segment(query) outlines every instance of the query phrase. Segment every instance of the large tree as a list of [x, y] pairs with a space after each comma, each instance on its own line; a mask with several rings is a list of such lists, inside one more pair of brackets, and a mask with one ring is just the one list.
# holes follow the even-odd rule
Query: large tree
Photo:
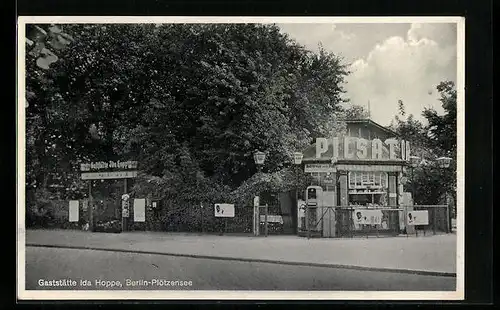
[[[335, 115], [339, 108], [346, 69], [338, 57], [323, 50], [316, 54], [308, 51], [282, 33], [273, 25], [239, 24], [224, 25], [208, 24], [171, 24], [161, 25], [62, 25], [70, 34], [73, 42], [57, 52], [57, 60], [39, 71], [34, 58], [27, 69], [27, 87], [34, 95], [27, 112], [33, 115], [32, 128], [39, 127], [42, 134], [32, 134], [33, 144], [41, 147], [29, 149], [30, 156], [38, 159], [39, 171], [30, 163], [27, 168], [41, 178], [54, 166], [66, 171], [77, 168], [78, 162], [115, 157], [139, 159], [141, 171], [160, 179], [162, 184], [177, 184], [178, 193], [182, 192], [181, 184], [192, 192], [193, 185], [233, 189], [254, 174], [253, 152], [258, 149], [268, 153], [265, 170], [272, 173], [282, 170], [294, 151], [302, 149], [318, 134], [326, 134], [335, 125]], [[57, 156], [47, 156], [46, 145], [51, 145]], [[186, 158], [188, 158], [191, 173], [186, 172]], [[46, 137], [54, 137], [58, 142], [48, 141]]]

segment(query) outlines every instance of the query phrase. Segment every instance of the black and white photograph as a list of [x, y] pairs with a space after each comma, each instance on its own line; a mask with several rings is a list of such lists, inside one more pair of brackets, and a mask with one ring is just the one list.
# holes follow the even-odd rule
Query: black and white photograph
[[462, 300], [464, 296], [464, 39], [464, 19], [455, 17], [53, 17], [18, 17], [18, 79], [17, 128], [18, 154], [17, 256], [18, 299], [367, 299]]

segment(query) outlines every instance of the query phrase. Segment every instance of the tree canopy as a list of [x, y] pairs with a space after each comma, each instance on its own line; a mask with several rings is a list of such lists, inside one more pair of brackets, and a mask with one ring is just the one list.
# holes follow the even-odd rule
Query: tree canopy
[[[234, 190], [256, 172], [252, 154], [258, 149], [267, 153], [264, 171], [275, 174], [284, 169], [295, 151], [303, 149], [316, 136], [326, 134], [336, 126], [336, 114], [342, 101], [344, 77], [349, 73], [337, 55], [321, 50], [317, 53], [310, 52], [286, 36], [274, 25], [246, 24], [187, 24], [89, 25], [58, 25], [31, 38], [30, 42], [45, 46], [63, 33], [68, 42], [42, 54], [28, 43], [30, 52], [26, 59], [28, 100], [27, 115], [28, 154], [27, 173], [31, 175], [27, 187], [47, 185], [47, 173], [57, 171], [77, 171], [79, 162], [116, 158], [132, 158], [139, 161], [141, 171], [167, 184], [190, 186], [194, 184], [226, 191]], [[82, 190], [78, 174], [67, 174], [62, 185], [74, 194]], [[47, 55], [52, 57], [41, 65], [40, 58]]]

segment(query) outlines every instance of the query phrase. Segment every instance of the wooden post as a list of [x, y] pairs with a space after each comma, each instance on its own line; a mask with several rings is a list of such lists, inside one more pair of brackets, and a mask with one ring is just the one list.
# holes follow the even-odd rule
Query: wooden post
[[[123, 216], [123, 200], [122, 203], [122, 231], [127, 231], [127, 218]], [[128, 193], [127, 192], [127, 180], [125, 177], [124, 182], [124, 194]], [[128, 213], [130, 214], [130, 209]], [[130, 202], [129, 203], [130, 205]]]
[[266, 202], [265, 209], [265, 237], [269, 236], [268, 235], [268, 205]]
[[93, 232], [94, 228], [93, 209], [92, 189], [92, 180], [89, 180], [89, 187], [88, 185], [89, 193], [89, 201], [88, 205], [89, 219], [89, 231]]
[[446, 204], [446, 211], [447, 225], [447, 229], [448, 233], [451, 233], [451, 222], [450, 217], [449, 206], [450, 205]]
[[436, 208], [432, 208], [433, 212], [433, 233], [435, 236], [436, 232]]
[[203, 206], [204, 205], [200, 204], [201, 222], [201, 231], [203, 235], [204, 232], [204, 213]]

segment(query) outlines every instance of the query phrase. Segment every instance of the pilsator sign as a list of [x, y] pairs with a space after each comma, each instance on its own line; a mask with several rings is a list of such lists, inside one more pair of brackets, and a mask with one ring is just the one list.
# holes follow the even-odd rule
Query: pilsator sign
[[410, 145], [408, 141], [395, 139], [391, 138], [384, 141], [377, 139], [370, 140], [354, 137], [347, 137], [320, 138], [316, 139], [315, 159], [327, 159], [364, 160], [409, 160], [410, 154]]
[[122, 162], [118, 161], [101, 161], [97, 162], [83, 163], [80, 166], [80, 170], [83, 171], [96, 171], [112, 169], [120, 169], [124, 170], [131, 169], [137, 169], [138, 162], [136, 161], [126, 161]]
[[133, 178], [137, 177], [137, 161], [101, 161], [97, 162], [83, 163], [80, 166], [80, 170], [82, 171], [81, 176], [82, 180], [109, 179], [122, 179]]

